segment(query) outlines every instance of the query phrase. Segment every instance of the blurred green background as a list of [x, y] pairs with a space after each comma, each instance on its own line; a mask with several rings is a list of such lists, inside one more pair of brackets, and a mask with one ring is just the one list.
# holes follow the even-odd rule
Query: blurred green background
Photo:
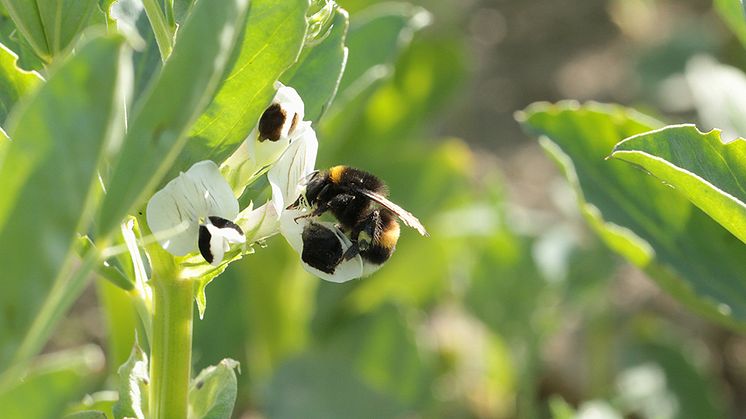
[[[690, 59], [702, 53], [739, 68], [746, 66], [744, 51], [706, 0], [534, 0], [530, 1], [422, 0], [415, 6], [359, 0], [338, 1], [350, 13], [349, 62], [337, 98], [316, 125], [320, 142], [318, 168], [344, 163], [371, 171], [389, 183], [392, 199], [418, 216], [432, 234], [426, 239], [405, 228], [393, 259], [372, 277], [340, 285], [319, 281], [304, 272], [291, 248], [278, 237], [228, 269], [206, 290], [210, 305], [203, 320], [195, 319], [194, 360], [196, 371], [230, 357], [241, 362], [236, 418], [373, 418], [396, 417], [449, 418], [575, 417], [694, 418], [741, 417], [746, 411], [746, 339], [685, 309], [636, 269], [611, 252], [588, 230], [577, 209], [573, 192], [535, 141], [524, 134], [512, 114], [537, 100], [573, 99], [623, 103], [674, 122], [697, 120], [693, 102], [682, 78]], [[127, 358], [132, 344], [135, 313], [113, 286], [102, 280], [84, 294], [48, 345], [47, 351], [76, 347], [82, 342], [96, 342], [108, 351], [102, 382]]]

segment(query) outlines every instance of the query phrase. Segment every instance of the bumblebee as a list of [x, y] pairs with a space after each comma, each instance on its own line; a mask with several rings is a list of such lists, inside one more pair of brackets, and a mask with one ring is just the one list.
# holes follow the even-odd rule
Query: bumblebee
[[340, 242], [333, 232], [316, 223], [307, 224], [303, 232], [303, 261], [313, 267], [330, 274], [334, 274], [334, 268], [342, 262], [360, 255], [363, 261], [363, 276], [372, 273], [392, 256], [400, 235], [400, 229], [397, 217], [424, 236], [428, 234], [417, 218], [407, 211], [387, 199], [388, 189], [384, 182], [377, 177], [367, 172], [346, 166], [336, 166], [326, 170], [312, 173], [307, 181], [305, 195], [288, 208], [298, 208], [304, 198], [307, 205], [313, 208], [311, 212], [298, 218], [318, 217], [327, 212], [333, 215], [338, 222], [339, 227], [351, 241], [351, 245], [342, 253]]

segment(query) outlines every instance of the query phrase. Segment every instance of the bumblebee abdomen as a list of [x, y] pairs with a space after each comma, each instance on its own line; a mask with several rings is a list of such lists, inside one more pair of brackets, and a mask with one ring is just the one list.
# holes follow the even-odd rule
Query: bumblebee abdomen
[[372, 242], [368, 248], [361, 252], [361, 257], [368, 262], [379, 265], [382, 264], [389, 259], [395, 250], [400, 234], [400, 227], [393, 214], [384, 210], [380, 212], [380, 226], [376, 226], [374, 233], [374, 237]]

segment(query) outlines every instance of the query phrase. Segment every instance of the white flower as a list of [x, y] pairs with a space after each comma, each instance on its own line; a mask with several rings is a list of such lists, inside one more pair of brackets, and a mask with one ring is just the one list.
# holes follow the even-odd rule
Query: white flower
[[203, 161], [194, 164], [191, 168], [171, 181], [162, 189], [155, 193], [148, 203], [146, 211], [147, 224], [163, 248], [175, 256], [183, 256], [200, 250], [207, 261], [217, 266], [222, 260], [223, 255], [231, 243], [245, 243], [245, 238], [242, 231], [232, 222], [239, 214], [239, 205], [229, 185], [221, 175], [216, 164], [211, 161]]
[[232, 187], [236, 196], [240, 196], [245, 186], [258, 176], [262, 174], [264, 170], [278, 159], [297, 135], [296, 133], [303, 121], [304, 115], [304, 103], [296, 91], [291, 87], [284, 86], [281, 82], [276, 82], [277, 92], [271, 103], [261, 116], [256, 126], [240, 146], [221, 166], [221, 172], [225, 175]]
[[322, 222], [305, 217], [311, 210], [302, 205], [297, 209], [287, 209], [288, 206], [296, 202], [305, 188], [304, 182], [314, 170], [318, 143], [315, 133], [308, 122], [299, 126], [291, 144], [267, 174], [272, 190], [272, 205], [279, 216], [279, 229], [292, 248], [301, 255], [302, 265], [306, 271], [322, 279], [333, 282], [344, 282], [363, 276], [363, 263], [359, 254], [348, 260], [339, 260], [329, 273], [308, 264], [304, 259], [310, 252], [321, 250], [307, 247], [309, 233], [316, 231], [324, 233], [325, 238], [331, 241], [333, 245], [338, 246], [339, 254], [344, 254], [353, 244], [336, 225], [330, 222]]

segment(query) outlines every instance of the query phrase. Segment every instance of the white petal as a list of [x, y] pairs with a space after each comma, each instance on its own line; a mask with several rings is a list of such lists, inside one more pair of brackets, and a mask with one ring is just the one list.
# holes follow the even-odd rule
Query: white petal
[[290, 135], [290, 129], [294, 119], [298, 122], [304, 121], [304, 104], [302, 99], [294, 88], [286, 86], [279, 82], [275, 82], [275, 86], [277, 91], [272, 103], [276, 103], [280, 105], [285, 112], [286, 116], [286, 120], [282, 130], [283, 135]]
[[240, 213], [236, 222], [242, 229], [246, 236], [248, 241], [253, 242], [265, 239], [279, 233], [279, 215], [270, 201], [255, 209], [248, 207]]
[[303, 182], [314, 170], [315, 163], [318, 147], [318, 142], [315, 132], [309, 123], [303, 123], [296, 131], [294, 141], [268, 173], [268, 177], [272, 190], [272, 201], [277, 212], [281, 213], [287, 205], [292, 204], [299, 196], [304, 187]]
[[[250, 133], [244, 141], [238, 148], [221, 166], [221, 171], [226, 177], [230, 183], [236, 196], [241, 196], [245, 186], [249, 183], [268, 166], [274, 163], [283, 153], [295, 138], [304, 118], [304, 104], [298, 93], [292, 88], [283, 85], [277, 81], [274, 86], [278, 89], [272, 103], [280, 105], [284, 111], [286, 116], [281, 132], [280, 140], [274, 142], [269, 140], [259, 141], [259, 133], [256, 126]], [[295, 129], [291, 131], [294, 121], [296, 121]]]
[[223, 239], [227, 244], [245, 243], [246, 239], [245, 235], [232, 228], [221, 228], [217, 229], [218, 233]]
[[[301, 218], [296, 221], [295, 218], [304, 214], [307, 210], [287, 210], [283, 212], [280, 218], [280, 231], [294, 250], [300, 255], [303, 253], [303, 246], [302, 233], [305, 226], [312, 221], [307, 218]], [[363, 276], [363, 261], [359, 254], [349, 260], [341, 262], [335, 269], [333, 274], [326, 273], [315, 268], [302, 261], [301, 262], [305, 270], [313, 275], [330, 282], [341, 283], [354, 279], [359, 278]], [[315, 221], [336, 232], [342, 246], [343, 253], [352, 245], [351, 241], [332, 223]]]
[[199, 221], [209, 216], [217, 216], [230, 220], [235, 219], [238, 214], [238, 203], [225, 179], [221, 176], [215, 163], [211, 161], [203, 161], [195, 164], [186, 172], [171, 181], [162, 189], [155, 193], [148, 203], [146, 213], [148, 226], [156, 236], [163, 247], [175, 256], [181, 256], [197, 251], [197, 242], [199, 234]]
[[217, 166], [214, 162], [208, 160], [194, 164], [185, 174], [190, 178], [191, 182], [183, 184], [186, 187], [192, 187], [194, 192], [190, 197], [192, 197], [196, 194], [200, 195], [202, 199], [197, 201], [198, 203], [197, 208], [203, 212], [198, 213], [200, 217], [213, 216], [217, 216], [229, 220], [234, 220], [237, 216], [239, 212], [239, 207], [238, 202], [233, 195], [230, 187], [221, 174]]

